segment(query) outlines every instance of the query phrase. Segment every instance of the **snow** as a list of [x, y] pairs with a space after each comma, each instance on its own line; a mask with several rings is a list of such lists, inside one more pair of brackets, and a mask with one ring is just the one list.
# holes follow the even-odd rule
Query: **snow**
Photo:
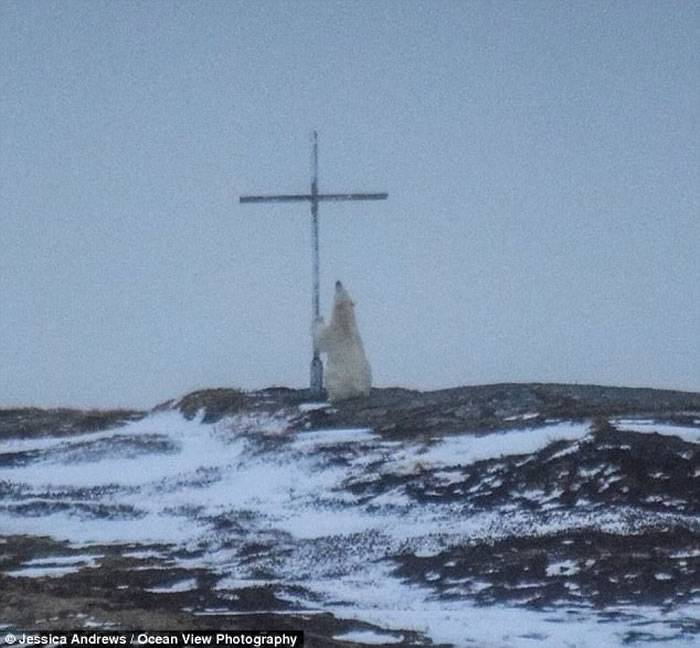
[[615, 426], [628, 431], [647, 433], [656, 433], [669, 436], [676, 436], [689, 443], [700, 443], [700, 427], [683, 426], [657, 422], [653, 420], [637, 419], [612, 419], [611, 422]]
[[46, 577], [55, 578], [59, 578], [67, 574], [77, 572], [84, 568], [91, 568], [96, 566], [99, 559], [103, 557], [102, 555], [89, 555], [60, 556], [55, 556], [43, 558], [37, 558], [24, 562], [19, 569], [3, 572], [7, 575], [12, 577], [35, 578]]
[[662, 581], [670, 580], [672, 579], [672, 575], [667, 573], [660, 572], [655, 574], [655, 579]]
[[8, 576], [12, 577], [33, 578], [40, 578], [44, 577], [59, 578], [67, 574], [79, 571], [80, 567], [76, 566], [65, 567], [51, 566], [47, 566], [43, 567], [37, 567], [33, 568], [25, 567], [19, 569], [3, 572]]
[[84, 565], [89, 564], [93, 565], [104, 555], [85, 554], [87, 555], [55, 556], [33, 559], [25, 562], [24, 565], [29, 566], [62, 565]]
[[286, 434], [289, 428], [289, 421], [283, 414], [271, 414], [264, 412], [259, 413], [246, 413], [233, 415], [218, 425], [228, 427], [234, 429], [240, 433], [248, 433], [266, 436], [278, 436]]
[[480, 461], [534, 453], [559, 440], [575, 441], [581, 439], [589, 433], [589, 423], [573, 423], [565, 422], [533, 429], [491, 433], [483, 436], [465, 435], [453, 436], [439, 439], [431, 445], [412, 449], [396, 455], [395, 459], [388, 462], [384, 467], [384, 472], [397, 472], [412, 471], [416, 463], [429, 467], [442, 466], [448, 467], [465, 466]]
[[310, 448], [326, 446], [334, 446], [338, 444], [345, 444], [372, 441], [380, 437], [369, 429], [363, 428], [361, 429], [323, 430], [311, 432], [302, 432], [298, 434], [294, 441], [294, 446], [298, 448]]
[[[140, 436], [147, 435], [169, 441], [175, 445], [175, 451], [167, 454], [159, 461], [153, 461], [151, 456], [109, 456], [109, 445], [104, 444], [95, 457], [88, 455], [82, 461], [66, 463], [62, 454], [50, 455], [30, 465], [10, 469], [13, 481], [50, 483], [53, 488], [84, 486], [142, 485], [146, 476], [151, 483], [184, 474], [192, 468], [193, 458], [201, 464], [206, 464], [208, 468], [229, 465], [231, 461], [242, 449], [242, 443], [229, 445], [215, 434], [206, 436], [195, 432], [202, 427], [198, 422], [188, 421], [175, 412], [158, 413], [126, 426], [119, 431], [98, 434], [88, 439], [85, 435], [62, 441], [61, 448], [80, 446], [88, 441], [128, 438], [138, 442]], [[38, 439], [41, 448], [45, 439]], [[0, 450], [4, 450], [3, 443]]]
[[685, 551], [675, 552], [669, 555], [673, 558], [689, 558], [700, 557], [700, 549], [696, 549], [691, 551]]
[[144, 590], [152, 593], [177, 593], [189, 591], [196, 589], [197, 585], [196, 579], [192, 578], [178, 581], [169, 585], [146, 589]]
[[524, 421], [533, 419], [539, 416], [539, 412], [532, 412], [528, 413], [523, 414], [506, 417], [502, 420], [509, 422], [517, 421], [521, 420]]
[[[636, 616], [625, 622], [599, 623], [596, 611], [584, 610], [570, 618], [561, 610], [545, 612], [506, 606], [476, 607], [467, 599], [439, 600], [432, 589], [407, 584], [393, 574], [385, 556], [407, 551], [424, 558], [472, 541], [519, 535], [543, 535], [579, 527], [633, 533], [639, 512], [626, 506], [595, 512], [577, 509], [529, 511], [511, 508], [474, 512], [463, 502], [416, 503], [400, 485], [361, 497], [347, 489], [348, 484], [377, 483], [378, 478], [415, 474], [422, 467], [430, 467], [441, 485], [461, 482], [474, 462], [526, 456], [558, 440], [578, 442], [589, 434], [589, 423], [558, 422], [538, 428], [497, 432], [479, 436], [464, 434], [411, 442], [388, 441], [367, 428], [290, 433], [288, 421], [279, 415], [239, 415], [212, 425], [185, 419], [177, 412], [158, 412], [118, 429], [67, 438], [7, 440], [0, 442], [0, 453], [41, 450], [27, 465], [0, 467], [0, 480], [21, 487], [0, 504], [0, 525], [4, 533], [47, 535], [85, 547], [93, 543], [159, 543], [202, 551], [175, 560], [182, 568], [206, 567], [218, 575], [217, 591], [279, 583], [309, 590], [309, 597], [296, 600], [306, 614], [329, 612], [398, 632], [392, 635], [375, 630], [353, 630], [337, 636], [340, 640], [382, 643], [398, 642], [401, 631], [423, 632], [436, 643], [522, 648], [534, 644], [583, 647], [622, 645], [624, 632], [641, 622]], [[10, 576], [61, 576], [92, 564], [101, 556], [85, 555], [30, 560]], [[258, 556], [267, 580], [256, 578], [256, 563], [239, 554], [235, 536], [275, 548], [272, 557]], [[193, 578], [152, 587], [151, 593], [186, 592], [198, 586]], [[548, 576], [575, 574], [579, 567], [572, 561], [559, 561], [547, 566]], [[663, 635], [667, 618], [655, 609], [643, 631]], [[40, 503], [49, 508], [40, 515], [19, 515], [12, 506]], [[146, 548], [126, 553], [135, 558], [160, 558], [162, 551]], [[518, 495], [542, 500], [558, 494], [524, 490]], [[236, 532], [218, 530], [215, 520], [238, 525]], [[110, 517], [89, 512], [96, 505], [115, 511]], [[265, 450], [258, 437], [275, 437], [273, 450]], [[682, 515], [657, 513], [655, 520], [683, 520]], [[464, 581], [473, 593], [488, 584]], [[488, 482], [495, 489], [499, 478], [493, 473]], [[197, 614], [222, 613], [215, 610], [198, 610]], [[327, 460], [332, 445], [334, 461]]]
[[565, 560], [563, 561], [550, 563], [546, 569], [546, 576], [574, 575], [580, 571], [576, 561], [570, 560]]
[[567, 455], [574, 454], [579, 451], [578, 443], [563, 449], [555, 453], [549, 457], [549, 461], [560, 458]]
[[135, 551], [124, 552], [122, 555], [125, 557], [129, 557], [139, 559], [144, 559], [157, 558], [162, 557], [163, 553], [153, 550], [139, 550]]
[[[376, 565], [364, 570], [362, 574], [314, 583], [314, 589], [324, 591], [335, 601], [335, 612], [340, 616], [378, 625], [386, 629], [413, 631], [426, 634], [436, 643], [451, 644], [458, 647], [476, 645], [485, 648], [524, 648], [536, 644], [566, 648], [598, 648], [602, 646], [623, 646], [626, 632], [641, 626], [654, 637], [660, 640], [668, 637], [673, 631], [658, 622], [665, 620], [685, 618], [685, 610], [664, 613], [652, 608], [629, 612], [624, 622], [600, 622], [588, 608], [577, 608], [572, 605], [563, 610], [540, 612], [524, 608], [499, 605], [487, 606], [475, 606], [464, 600], [436, 600], [429, 589], [404, 584]], [[353, 601], [354, 605], [342, 604], [343, 599]]]
[[[235, 418], [219, 425], [206, 425], [197, 420], [187, 421], [176, 412], [161, 412], [123, 427], [118, 436], [137, 439], [143, 433], [168, 440], [175, 451], [114, 457], [105, 452], [93, 454], [78, 462], [59, 463], [60, 458], [37, 460], [31, 465], [0, 469], [0, 478], [26, 485], [35, 494], [31, 500], [51, 502], [48, 493], [82, 487], [115, 487], [99, 499], [103, 504], [126, 506], [133, 514], [108, 518], [86, 516], [77, 510], [57, 511], [36, 518], [1, 514], [5, 532], [43, 534], [78, 542], [141, 542], [187, 544], [209, 534], [204, 518], [254, 509], [260, 518], [250, 524], [258, 530], [281, 530], [301, 540], [379, 530], [398, 542], [418, 538], [439, 529], [448, 537], [485, 537], [518, 532], [523, 527], [540, 534], [586, 522], [570, 512], [549, 515], [545, 521], [518, 510], [505, 516], [500, 511], [464, 516], [461, 505], [416, 505], [402, 491], [386, 492], [371, 500], [376, 512], [355, 504], [356, 498], [343, 489], [343, 485], [364, 474], [369, 460], [381, 462], [381, 473], [400, 473], [414, 469], [416, 463], [453, 469], [441, 472], [448, 480], [457, 479], [461, 473], [453, 468], [467, 466], [476, 461], [537, 451], [556, 439], [579, 439], [587, 434], [587, 424], [561, 423], [533, 430], [496, 433], [478, 437], [466, 435], [437, 440], [429, 445], [418, 443], [396, 449], [368, 429], [328, 430], [298, 433], [290, 443], [269, 454], [260, 455], [249, 435], [250, 419]], [[348, 464], [342, 466], [324, 462], [319, 450], [333, 443], [349, 446]], [[611, 512], [607, 523], [615, 527], [622, 524], [623, 513]], [[540, 490], [521, 494], [539, 499], [546, 496]], [[85, 435], [61, 442], [83, 444]], [[188, 512], [198, 510], [195, 520]]]
[[307, 413], [313, 411], [328, 409], [332, 406], [327, 402], [310, 402], [308, 403], [303, 403], [298, 406], [298, 410], [303, 413]]
[[454, 483], [462, 483], [465, 479], [465, 474], [460, 471], [456, 471], [442, 471], [433, 473], [433, 477], [439, 480], [441, 486], [446, 486], [450, 485]]
[[381, 633], [371, 630], [359, 630], [347, 632], [341, 635], [336, 635], [332, 638], [336, 640], [362, 643], [368, 645], [383, 645], [395, 643], [399, 643], [403, 641], [403, 635], [390, 635], [385, 633]]

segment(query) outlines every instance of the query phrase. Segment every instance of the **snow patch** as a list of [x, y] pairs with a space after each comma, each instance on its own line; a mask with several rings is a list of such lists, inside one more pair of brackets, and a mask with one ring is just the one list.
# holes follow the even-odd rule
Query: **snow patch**
[[574, 423], [566, 422], [534, 429], [496, 432], [481, 436], [476, 436], [467, 434], [437, 439], [435, 443], [425, 446], [413, 447], [398, 453], [383, 466], [383, 472], [414, 472], [416, 464], [432, 467], [444, 467], [466, 466], [481, 461], [535, 453], [556, 441], [563, 440], [575, 441], [587, 436], [590, 427], [588, 423]]
[[197, 588], [197, 581], [193, 578], [178, 581], [169, 585], [151, 588], [147, 588], [144, 590], [152, 593], [176, 593], [190, 591]]
[[546, 568], [546, 576], [569, 576], [578, 573], [580, 569], [575, 561], [571, 560], [565, 560], [563, 561], [550, 563]]
[[339, 444], [360, 443], [366, 443], [380, 438], [380, 436], [365, 428], [359, 429], [349, 429], [323, 430], [311, 432], [300, 432], [295, 439], [293, 445], [297, 448], [304, 448], [330, 446], [334, 446]]
[[7, 575], [12, 577], [35, 578], [49, 577], [50, 578], [59, 578], [71, 573], [75, 573], [84, 568], [92, 568], [96, 567], [99, 559], [103, 557], [102, 555], [77, 555], [73, 556], [59, 556], [33, 559], [23, 563], [19, 569], [3, 572]]
[[298, 406], [299, 412], [305, 413], [313, 411], [324, 410], [330, 408], [331, 404], [328, 402], [311, 402], [307, 403], [303, 403]]
[[615, 426], [625, 430], [643, 433], [657, 433], [662, 435], [675, 436], [689, 443], [700, 443], [700, 427], [694, 427], [677, 425], [657, 422], [652, 420], [632, 419], [612, 419], [611, 422]]
[[370, 645], [383, 645], [395, 643], [399, 643], [403, 641], [403, 635], [397, 635], [382, 633], [371, 630], [359, 630], [347, 632], [341, 635], [333, 635], [335, 640], [354, 642]]

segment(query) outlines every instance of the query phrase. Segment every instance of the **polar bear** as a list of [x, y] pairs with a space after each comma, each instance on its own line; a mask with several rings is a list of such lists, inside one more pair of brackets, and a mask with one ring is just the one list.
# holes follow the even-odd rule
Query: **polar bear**
[[332, 402], [369, 395], [371, 384], [371, 369], [367, 359], [357, 325], [354, 310], [354, 303], [349, 294], [340, 281], [335, 283], [335, 298], [330, 324], [326, 326], [322, 317], [317, 318], [313, 325], [314, 350], [327, 354], [326, 385], [329, 400]]

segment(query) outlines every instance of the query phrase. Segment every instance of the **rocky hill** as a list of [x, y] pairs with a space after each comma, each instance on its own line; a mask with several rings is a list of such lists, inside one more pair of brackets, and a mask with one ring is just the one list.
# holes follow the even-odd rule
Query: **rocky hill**
[[250, 393], [229, 389], [202, 390], [158, 406], [151, 411], [0, 410], [0, 626], [13, 629], [110, 628], [229, 628], [304, 629], [307, 646], [516, 646], [689, 645], [700, 637], [697, 609], [700, 589], [700, 394], [658, 390], [547, 384], [503, 384], [424, 392], [401, 389], [375, 389], [369, 398], [334, 406], [309, 402], [307, 393], [278, 387]]

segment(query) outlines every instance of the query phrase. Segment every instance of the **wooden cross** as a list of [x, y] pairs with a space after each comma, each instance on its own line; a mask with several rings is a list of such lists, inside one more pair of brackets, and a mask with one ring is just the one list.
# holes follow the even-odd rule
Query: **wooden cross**
[[[312, 310], [314, 320], [320, 316], [319, 275], [319, 202], [325, 201], [383, 200], [388, 197], [388, 193], [350, 193], [320, 194], [318, 188], [318, 134], [314, 130], [312, 156], [313, 174], [311, 184], [311, 190], [310, 194], [274, 195], [240, 196], [240, 203], [293, 202], [310, 202], [311, 206], [312, 226]], [[310, 373], [310, 390], [313, 397], [321, 397], [323, 390], [323, 366], [314, 344]]]

